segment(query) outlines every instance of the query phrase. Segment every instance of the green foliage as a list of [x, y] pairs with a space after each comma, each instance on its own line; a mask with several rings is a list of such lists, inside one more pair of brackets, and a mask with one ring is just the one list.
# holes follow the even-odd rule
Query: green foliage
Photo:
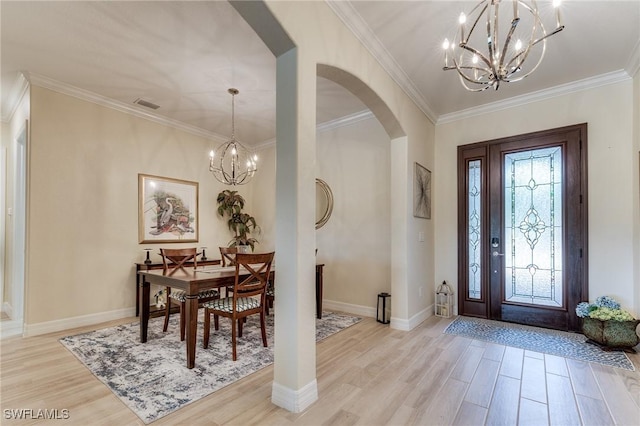
[[228, 217], [227, 223], [230, 230], [234, 233], [234, 237], [229, 241], [229, 247], [233, 247], [239, 245], [249, 245], [253, 251], [258, 240], [248, 235], [252, 233], [259, 233], [260, 229], [254, 217], [246, 213], [241, 212], [245, 204], [244, 198], [236, 191], [228, 190], [224, 190], [218, 194], [217, 199], [218, 207], [217, 212], [220, 217]]

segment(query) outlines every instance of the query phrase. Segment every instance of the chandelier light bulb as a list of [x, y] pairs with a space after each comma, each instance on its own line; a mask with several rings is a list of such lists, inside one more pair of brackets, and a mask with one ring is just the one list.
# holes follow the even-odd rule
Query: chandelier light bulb
[[522, 41], [519, 39], [518, 39], [515, 45], [515, 49], [516, 51], [520, 51], [522, 47]]
[[443, 49], [446, 50], [449, 48], [450, 44], [449, 40], [446, 38], [445, 38], [443, 43], [442, 46]]
[[211, 150], [209, 154], [211, 160], [213, 160], [214, 156], [214, 150]]
[[474, 54], [472, 58], [472, 62], [473, 64], [477, 64], [479, 60], [477, 55]]
[[466, 15], [463, 13], [461, 13], [458, 20], [460, 24], [464, 24], [466, 21]]
[[556, 8], [560, 7], [561, 3], [561, 0], [553, 0], [553, 7]]

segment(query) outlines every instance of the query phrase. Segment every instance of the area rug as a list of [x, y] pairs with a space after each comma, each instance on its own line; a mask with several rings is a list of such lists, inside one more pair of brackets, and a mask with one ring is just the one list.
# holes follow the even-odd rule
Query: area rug
[[[243, 337], [237, 340], [237, 362], [231, 360], [231, 342], [230, 321], [221, 317], [219, 331], [212, 330], [208, 349], [202, 349], [202, 312], [199, 318], [195, 368], [187, 370], [185, 344], [179, 340], [178, 319], [176, 314], [172, 316], [167, 334], [162, 332], [164, 317], [150, 319], [147, 344], [139, 343], [139, 322], [132, 323], [62, 338], [60, 342], [84, 364], [94, 375], [111, 389], [143, 422], [147, 424], [261, 369], [273, 364], [273, 314], [267, 317], [268, 348], [263, 347], [258, 316], [251, 316], [243, 328]], [[316, 319], [316, 337], [318, 342], [358, 322], [362, 318], [331, 312], [323, 312], [322, 319]]]
[[581, 334], [558, 331], [497, 321], [459, 316], [445, 329], [443, 333], [457, 335], [503, 345], [585, 361], [628, 370], [635, 371], [634, 365], [623, 351], [605, 351], [594, 345], [586, 342], [587, 338]]

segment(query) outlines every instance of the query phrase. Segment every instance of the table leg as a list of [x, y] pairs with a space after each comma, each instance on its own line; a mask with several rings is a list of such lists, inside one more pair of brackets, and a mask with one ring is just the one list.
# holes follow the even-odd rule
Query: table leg
[[138, 293], [140, 317], [140, 339], [141, 343], [145, 343], [147, 340], [147, 336], [150, 308], [150, 283], [145, 280], [144, 277], [140, 280], [140, 284], [138, 288]]
[[186, 333], [187, 367], [190, 369], [194, 368], [195, 364], [196, 344], [197, 328], [198, 306], [198, 302], [197, 295], [187, 295], [187, 299], [185, 305], [186, 310], [185, 315]]

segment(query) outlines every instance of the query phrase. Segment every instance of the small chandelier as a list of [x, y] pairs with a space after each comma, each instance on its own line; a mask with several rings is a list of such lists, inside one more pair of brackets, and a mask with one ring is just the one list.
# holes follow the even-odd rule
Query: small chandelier
[[[535, 0], [481, 0], [468, 15], [461, 13], [459, 17], [459, 41], [455, 37], [452, 42], [445, 38], [442, 46], [445, 51], [445, 61], [444, 70], [457, 70], [462, 84], [467, 90], [477, 92], [493, 87], [497, 91], [501, 82], [513, 82], [520, 81], [535, 71], [542, 61], [546, 48], [546, 39], [564, 29], [560, 17], [560, 0], [552, 0], [555, 11], [555, 29], [547, 35]], [[486, 43], [487, 51], [483, 53], [480, 49]], [[525, 65], [527, 58], [529, 62]]]
[[235, 138], [235, 97], [239, 92], [236, 88], [231, 88], [227, 90], [232, 96], [232, 130], [230, 140], [222, 144], [210, 152], [209, 170], [220, 183], [233, 186], [245, 184], [254, 176], [257, 169], [257, 155], [253, 154], [239, 142]]

